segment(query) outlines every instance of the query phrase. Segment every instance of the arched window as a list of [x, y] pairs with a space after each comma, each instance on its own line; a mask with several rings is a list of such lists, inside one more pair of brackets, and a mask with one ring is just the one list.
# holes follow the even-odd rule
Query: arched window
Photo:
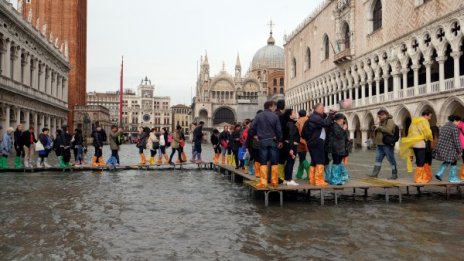
[[310, 69], [311, 67], [311, 52], [309, 46], [306, 51], [306, 69]]
[[349, 49], [350, 47], [350, 29], [348, 23], [345, 22], [343, 27], [344, 37], [344, 47], [345, 49]]
[[382, 26], [382, 5], [381, 0], [377, 0], [375, 3], [373, 11], [373, 31], [375, 31], [381, 28]]
[[292, 77], [296, 77], [296, 72], [297, 72], [296, 68], [297, 68], [296, 58], [293, 58], [292, 63]]
[[324, 35], [323, 41], [324, 51], [323, 49], [324, 53], [324, 60], [328, 59], [329, 57], [330, 52], [329, 51], [329, 39], [327, 35]]

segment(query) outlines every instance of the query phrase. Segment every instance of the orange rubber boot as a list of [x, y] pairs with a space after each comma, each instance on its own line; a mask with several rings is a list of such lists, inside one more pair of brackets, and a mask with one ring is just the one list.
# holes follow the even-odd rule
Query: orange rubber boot
[[424, 171], [423, 178], [425, 182], [425, 183], [429, 183], [432, 179], [433, 177], [433, 173], [432, 169], [430, 165], [426, 163], [424, 166]]
[[162, 163], [162, 156], [159, 156], [157, 161], [156, 162], [157, 165], [161, 165]]
[[260, 178], [261, 176], [261, 171], [260, 169], [261, 165], [260, 163], [255, 161], [254, 166], [255, 164], [255, 176], [256, 178]]
[[104, 157], [99, 157], [98, 160], [98, 165], [101, 166], [106, 166], [106, 164], [103, 158]]
[[276, 187], [280, 184], [279, 183], [280, 167], [277, 165], [272, 165], [271, 170], [271, 186]]
[[422, 184], [427, 183], [424, 181], [424, 177], [425, 171], [424, 167], [416, 167], [416, 169], [414, 177], [414, 182], [417, 183]]
[[98, 157], [94, 156], [92, 158], [92, 162], [91, 165], [92, 163], [92, 167], [98, 167], [97, 158]]
[[169, 163], [169, 158], [167, 154], [165, 153], [164, 155], [165, 163]]
[[266, 188], [268, 183], [268, 166], [266, 165], [261, 165], [260, 168], [261, 175], [259, 183], [256, 186], [256, 187], [261, 188]]
[[181, 157], [182, 161], [185, 161], [185, 163], [188, 159], [185, 153], [186, 152], [182, 152]]
[[141, 165], [145, 165], [146, 163], [146, 158], [144, 153], [140, 153], [140, 160], [139, 164]]
[[222, 157], [221, 162], [224, 166], [226, 163], [226, 156], [223, 154]]
[[315, 181], [315, 168], [316, 167], [310, 166], [308, 171], [307, 171], [309, 176], [308, 178], [308, 182], [309, 184], [314, 186], [315, 184], [316, 186]]
[[460, 179], [463, 180], [464, 180], [464, 164], [462, 167], [461, 165], [460, 174]]
[[324, 165], [322, 164], [318, 164], [317, 166], [316, 164], [315, 172], [314, 177], [315, 175], [315, 185], [318, 186], [327, 186], [328, 184], [324, 179]]

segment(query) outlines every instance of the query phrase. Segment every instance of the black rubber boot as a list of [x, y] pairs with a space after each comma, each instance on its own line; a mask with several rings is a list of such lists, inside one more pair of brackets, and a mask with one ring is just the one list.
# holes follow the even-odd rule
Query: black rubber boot
[[372, 172], [369, 176], [370, 177], [377, 178], [381, 169], [381, 166], [374, 166], [374, 168]]
[[392, 176], [387, 179], [391, 180], [396, 180], [398, 177], [397, 173], [397, 169], [396, 166], [393, 170], [392, 168]]

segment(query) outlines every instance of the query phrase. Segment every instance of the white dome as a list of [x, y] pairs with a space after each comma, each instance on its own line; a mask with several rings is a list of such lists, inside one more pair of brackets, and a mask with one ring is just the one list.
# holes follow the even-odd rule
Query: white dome
[[257, 51], [253, 58], [252, 63], [252, 70], [273, 68], [274, 69], [284, 69], [284, 49], [281, 47], [275, 45], [275, 41], [271, 34], [268, 40], [268, 45], [261, 48]]

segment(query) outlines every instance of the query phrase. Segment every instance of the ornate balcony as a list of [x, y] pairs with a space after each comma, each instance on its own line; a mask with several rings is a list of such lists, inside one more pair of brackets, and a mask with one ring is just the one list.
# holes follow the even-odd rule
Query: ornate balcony
[[351, 49], [349, 48], [347, 48], [341, 51], [336, 54], [335, 53], [334, 59], [334, 63], [337, 64], [346, 63], [344, 62], [350, 61], [352, 60]]

